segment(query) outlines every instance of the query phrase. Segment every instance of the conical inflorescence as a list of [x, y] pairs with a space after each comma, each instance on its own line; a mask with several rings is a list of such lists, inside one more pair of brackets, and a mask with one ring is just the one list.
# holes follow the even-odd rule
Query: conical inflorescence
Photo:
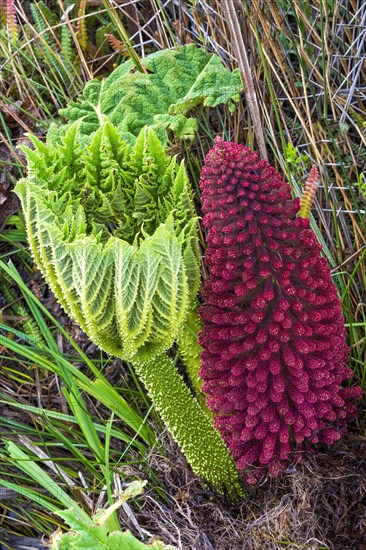
[[247, 482], [255, 482], [264, 466], [275, 476], [294, 458], [294, 451], [319, 442], [330, 444], [341, 437], [347, 420], [353, 415], [360, 388], [341, 387], [343, 382], [352, 376], [352, 372], [347, 366], [349, 351], [345, 341], [345, 330], [340, 301], [326, 260], [320, 256], [321, 248], [309, 226], [309, 220], [298, 216], [299, 199], [292, 200], [289, 186], [271, 166], [244, 146], [216, 138], [214, 147], [207, 156], [201, 179], [204, 222], [207, 233], [206, 263], [210, 271], [203, 292], [205, 303], [201, 310], [203, 325], [199, 342], [203, 348], [200, 371], [209, 405], [215, 416], [215, 422], [236, 461], [238, 469], [246, 470]]

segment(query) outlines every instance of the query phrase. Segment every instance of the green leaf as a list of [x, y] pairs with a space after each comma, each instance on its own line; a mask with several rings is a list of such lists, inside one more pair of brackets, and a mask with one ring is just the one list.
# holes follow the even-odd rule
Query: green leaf
[[141, 494], [147, 481], [134, 481], [128, 485], [116, 502], [105, 510], [100, 510], [91, 518], [80, 517], [73, 508], [56, 512], [65, 522], [69, 526], [71, 530], [64, 534], [58, 529], [51, 537], [50, 546], [52, 550], [144, 550], [148, 548], [174, 550], [172, 546], [167, 546], [157, 541], [151, 545], [142, 543], [137, 539], [128, 531], [124, 532], [118, 531], [109, 532], [107, 527], [109, 519], [124, 502]]
[[[34, 257], [55, 295], [68, 314], [74, 318], [93, 341], [107, 352], [133, 361], [137, 356], [150, 358], [167, 350], [173, 344], [198, 289], [199, 277], [197, 226], [188, 179], [183, 165], [166, 155], [163, 147], [153, 130], [142, 129], [133, 148], [124, 141], [116, 128], [109, 122], [98, 129], [88, 147], [83, 149], [77, 136], [78, 123], [73, 124], [58, 146], [48, 145], [35, 141], [36, 151], [27, 152], [32, 164], [32, 172], [28, 178], [19, 182], [16, 187], [24, 208], [29, 243]], [[42, 178], [47, 159], [53, 159], [48, 169], [47, 182]], [[56, 178], [61, 173], [65, 180]]]
[[156, 541], [152, 544], [146, 544], [141, 542], [128, 531], [122, 532], [115, 531], [108, 536], [104, 527], [98, 528], [83, 528], [80, 532], [72, 531], [63, 535], [58, 531], [52, 536], [51, 543], [51, 550], [144, 550], [148, 549], [163, 550], [174, 550], [173, 546], [167, 546], [161, 542]]
[[[238, 70], [231, 73], [225, 68], [219, 57], [191, 44], [172, 50], [158, 51], [141, 60], [142, 65], [147, 69], [147, 73], [136, 72], [133, 62], [128, 61], [119, 66], [103, 83], [95, 80], [90, 81], [85, 88], [82, 97], [76, 102], [71, 103], [66, 109], [62, 109], [60, 113], [72, 122], [81, 120], [80, 131], [83, 140], [88, 142], [89, 136], [108, 120], [114, 124], [128, 141], [134, 142], [141, 129], [146, 125], [153, 128], [164, 144], [168, 142], [168, 131], [173, 132], [180, 139], [193, 139], [198, 126], [195, 120], [186, 116], [188, 112], [199, 105], [214, 107], [221, 103], [229, 104], [232, 109], [238, 100], [242, 85]], [[53, 140], [56, 134], [52, 131]]]

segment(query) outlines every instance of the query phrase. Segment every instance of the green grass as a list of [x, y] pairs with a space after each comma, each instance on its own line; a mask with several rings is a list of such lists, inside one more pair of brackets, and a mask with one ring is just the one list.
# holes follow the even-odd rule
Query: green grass
[[[1, 374], [2, 382], [7, 381], [7, 392], [0, 391], [0, 404], [5, 405], [9, 415], [0, 418], [1, 454], [2, 473], [0, 485], [14, 490], [36, 502], [33, 520], [28, 520], [35, 530], [46, 532], [51, 531], [54, 520], [47, 514], [47, 510], [52, 512], [56, 499], [59, 506], [70, 507], [70, 498], [90, 515], [93, 500], [86, 496], [92, 491], [96, 496], [106, 491], [106, 503], [113, 504], [114, 476], [125, 468], [136, 468], [136, 475], [144, 475], [144, 464], [147, 451], [157, 440], [147, 422], [150, 412], [141, 388], [119, 388], [111, 385], [104, 374], [110, 358], [90, 359], [28, 288], [20, 277], [14, 265], [0, 260], [0, 270], [13, 280], [22, 294], [26, 311], [40, 331], [37, 338], [0, 322], [0, 345], [3, 352], [0, 359], [6, 361]], [[28, 486], [31, 481], [48, 492], [41, 498], [37, 492], [30, 494]], [[41, 509], [46, 527], [44, 531], [38, 526], [37, 516]], [[61, 340], [71, 348], [67, 354], [59, 348]], [[23, 517], [22, 505], [15, 506], [17, 515]], [[78, 475], [78, 471], [82, 472], [84, 488]], [[46, 473], [45, 469], [52, 469], [52, 477]], [[59, 410], [61, 404], [67, 413]]]

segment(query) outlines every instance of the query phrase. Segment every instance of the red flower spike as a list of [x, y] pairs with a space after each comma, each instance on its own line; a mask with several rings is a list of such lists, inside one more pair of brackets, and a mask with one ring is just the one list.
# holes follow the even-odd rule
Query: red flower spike
[[[261, 469], [266, 468], [271, 475], [278, 475], [295, 457], [296, 453], [318, 442], [333, 444], [346, 429], [346, 421], [355, 415], [355, 403], [361, 392], [361, 388], [342, 388], [341, 383], [352, 376], [347, 364], [349, 350], [345, 342], [345, 331], [340, 302], [326, 260], [320, 257], [321, 249], [307, 219], [298, 216], [301, 201], [291, 199], [290, 188], [267, 162], [244, 146], [216, 138], [214, 147], [207, 156], [201, 179], [203, 209], [208, 245], [206, 259], [210, 273], [205, 283], [203, 293], [206, 304], [201, 309], [203, 328], [198, 339], [203, 348], [200, 373], [217, 426], [249, 484], [261, 478]], [[314, 168], [311, 173], [313, 180], [318, 178]]]

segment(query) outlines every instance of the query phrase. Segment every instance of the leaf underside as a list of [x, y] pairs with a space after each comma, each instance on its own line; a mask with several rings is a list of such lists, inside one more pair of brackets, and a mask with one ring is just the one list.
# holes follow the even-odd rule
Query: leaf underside
[[33, 137], [35, 150], [25, 149], [29, 163], [29, 176], [18, 183], [16, 190], [23, 204], [30, 246], [37, 264], [66, 312], [75, 319], [94, 342], [107, 352], [132, 360], [138, 356], [146, 361], [171, 347], [185, 318], [198, 289], [199, 279], [196, 222], [187, 178], [183, 165], [179, 165], [175, 158], [167, 157], [158, 138], [152, 130], [142, 130], [133, 148], [123, 140], [117, 129], [110, 122], [99, 128], [88, 147], [82, 149], [78, 136], [78, 123], [74, 123], [57, 146], [45, 145]]

